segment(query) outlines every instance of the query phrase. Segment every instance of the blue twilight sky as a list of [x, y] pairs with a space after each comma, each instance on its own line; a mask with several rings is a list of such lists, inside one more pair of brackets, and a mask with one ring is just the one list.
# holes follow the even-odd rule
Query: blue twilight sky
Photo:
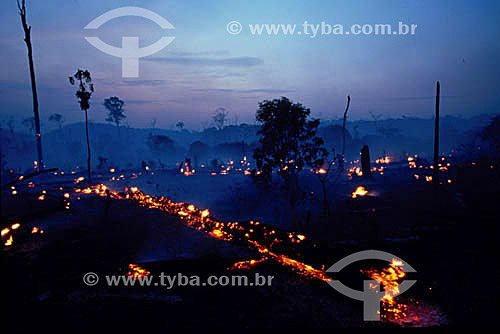
[[[68, 122], [83, 120], [67, 77], [80, 68], [88, 68], [94, 76], [96, 92], [92, 98], [91, 120], [104, 121], [105, 113], [102, 103], [104, 98], [116, 95], [125, 100], [129, 125], [139, 127], [148, 126], [153, 118], [158, 118], [158, 127], [168, 127], [181, 119], [189, 127], [198, 128], [207, 123], [216, 107], [225, 107], [240, 122], [253, 122], [258, 101], [285, 96], [309, 106], [314, 116], [331, 119], [342, 116], [347, 93], [352, 96], [351, 118], [370, 119], [370, 112], [388, 117], [413, 116], [432, 117], [435, 81], [439, 79], [442, 85], [442, 109], [444, 114], [469, 115], [498, 112], [500, 108], [499, 78], [500, 74], [500, 1], [422, 0], [239, 1], [235, 0], [189, 1], [151, 0], [147, 1], [117, 0], [28, 0], [28, 19], [33, 28], [33, 40], [42, 122], [49, 128], [48, 116], [55, 112], [63, 114]], [[14, 117], [19, 120], [32, 115], [26, 51], [15, 0], [2, 0], [0, 4], [0, 120]], [[345, 25], [385, 23], [396, 27], [399, 21], [418, 25], [415, 36], [337, 35], [256, 36], [250, 34], [248, 24], [296, 24], [300, 30], [304, 21], [314, 24], [324, 23]], [[121, 59], [102, 53], [87, 42], [83, 36], [97, 36], [110, 45], [121, 46], [121, 36], [139, 36], [141, 47], [155, 43], [161, 36], [174, 36], [176, 40], [157, 54], [140, 59], [140, 78], [124, 80], [121, 76]], [[173, 24], [176, 30], [163, 30], [153, 22], [138, 17], [121, 17], [108, 22], [95, 32], [82, 29], [93, 19], [110, 10], [124, 6], [138, 6], [154, 11]], [[231, 35], [226, 30], [227, 23], [234, 20], [240, 21], [244, 28], [241, 34]]]

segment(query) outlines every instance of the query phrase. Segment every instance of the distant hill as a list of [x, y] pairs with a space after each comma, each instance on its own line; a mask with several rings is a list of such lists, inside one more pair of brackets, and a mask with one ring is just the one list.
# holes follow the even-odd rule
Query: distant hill
[[[214, 128], [208, 128], [201, 131], [155, 129], [151, 128], [141, 129], [124, 126], [118, 127], [102, 123], [89, 123], [89, 129], [94, 166], [103, 165], [125, 168], [140, 166], [142, 161], [174, 167], [176, 163], [188, 157], [191, 144], [198, 141], [211, 148], [204, 157], [207, 162], [212, 159], [241, 159], [243, 154], [250, 158], [259, 138], [257, 134], [259, 126], [245, 124], [228, 126], [221, 130]], [[360, 120], [347, 123], [346, 144], [346, 158], [357, 159], [361, 148], [365, 144], [369, 146], [373, 157], [380, 156], [385, 153], [397, 157], [403, 156], [406, 152], [430, 155], [432, 148], [434, 120], [404, 117], [399, 119], [387, 119], [375, 121]], [[46, 133], [42, 136], [46, 165], [64, 168], [72, 168], [86, 165], [86, 146], [84, 132], [84, 123], [74, 123]], [[493, 115], [481, 115], [469, 118], [446, 116], [441, 118], [441, 150], [445, 152], [470, 142], [481, 129], [488, 124]], [[25, 133], [13, 132], [4, 128], [2, 132], [1, 143], [4, 164], [13, 168], [31, 168], [35, 157], [33, 137]], [[323, 121], [318, 131], [318, 135], [324, 138], [326, 147], [330, 151], [335, 148], [336, 152], [341, 152], [342, 133], [341, 120], [335, 121]], [[165, 152], [152, 149], [147, 143], [150, 136], [166, 136], [173, 141], [172, 148]], [[245, 142], [238, 151], [238, 144], [230, 145], [220, 145], [226, 143], [241, 143]], [[241, 156], [235, 156], [241, 151]]]

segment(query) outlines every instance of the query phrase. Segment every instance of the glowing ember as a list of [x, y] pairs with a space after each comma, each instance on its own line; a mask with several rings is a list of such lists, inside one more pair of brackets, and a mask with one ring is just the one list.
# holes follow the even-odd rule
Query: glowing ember
[[269, 258], [264, 257], [263, 259], [257, 260], [253, 259], [248, 261], [240, 261], [235, 263], [229, 268], [227, 269], [231, 270], [235, 270], [250, 269], [256, 265], [263, 262], [267, 260]]
[[135, 264], [129, 264], [129, 270], [127, 274], [129, 276], [137, 278], [138, 277], [144, 277], [150, 275], [150, 272], [143, 268], [142, 268]]
[[369, 192], [362, 186], [358, 186], [354, 192], [352, 194], [352, 198], [354, 199], [358, 197], [358, 196], [362, 197], [366, 195]]
[[[399, 281], [407, 275], [402, 268], [404, 264], [399, 260], [393, 259], [392, 263], [388, 267], [381, 270], [374, 270], [362, 271], [366, 274], [380, 285], [384, 291], [384, 295], [381, 299], [384, 312], [380, 318], [392, 321], [396, 321], [407, 317], [407, 305], [396, 303], [394, 297], [399, 294]], [[375, 289], [377, 286], [373, 286]]]
[[84, 177], [80, 177], [75, 180], [75, 184], [77, 184], [85, 180], [85, 178]]
[[6, 241], [4, 245], [7, 246], [7, 247], [12, 245], [13, 243], [13, 238], [11, 234], [10, 236], [7, 241]]
[[325, 169], [321, 168], [316, 172], [319, 174], [326, 174], [327, 172]]
[[5, 228], [1, 230], [1, 235], [2, 237], [6, 235], [10, 232], [10, 229], [9, 228]]

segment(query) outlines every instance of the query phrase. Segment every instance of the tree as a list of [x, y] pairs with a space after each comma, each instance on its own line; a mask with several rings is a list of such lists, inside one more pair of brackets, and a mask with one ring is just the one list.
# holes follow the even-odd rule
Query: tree
[[[301, 193], [298, 181], [298, 175], [306, 165], [314, 168], [323, 164], [324, 160], [327, 155], [326, 149], [322, 147], [324, 141], [316, 136], [319, 120], [309, 120], [310, 110], [299, 103], [294, 103], [285, 97], [279, 99], [260, 101], [255, 120], [263, 124], [258, 133], [261, 137], [259, 141], [260, 146], [255, 150], [254, 155], [259, 170], [264, 174], [268, 174], [273, 170], [277, 170], [278, 175], [282, 178], [289, 202], [293, 208]], [[263, 177], [269, 180], [269, 174]]]
[[31, 26], [28, 25], [27, 20], [26, 8], [25, 4], [25, 0], [22, 0], [22, 2], [17, 1], [17, 4], [22, 25], [25, 35], [24, 41], [25, 41], [27, 48], [28, 58], [30, 73], [31, 86], [32, 90], [33, 108], [35, 127], [35, 132], [37, 148], [38, 158], [38, 162], [36, 165], [38, 169], [43, 169], [44, 167], [42, 148], [41, 132], [40, 127], [39, 104], [38, 99], [34, 64], [33, 57], [33, 53], [31, 39]]
[[50, 114], [49, 121], [55, 122], [54, 123], [58, 124], [59, 129], [61, 129], [64, 122], [65, 121], [64, 116], [60, 115], [62, 114], [55, 113], [51, 115]]
[[179, 128], [180, 131], [182, 132], [183, 129], [185, 124], [183, 123], [185, 122], [180, 121], [176, 123], [176, 127]]
[[124, 101], [122, 101], [119, 97], [115, 96], [114, 97], [110, 97], [106, 99], [105, 99], [103, 104], [108, 111], [108, 116], [106, 119], [107, 122], [112, 122], [116, 124], [117, 128], [119, 128], [120, 124], [126, 117], [124, 114], [123, 105], [124, 107]]
[[215, 111], [213, 116], [212, 117], [213, 121], [215, 125], [218, 130], [222, 130], [225, 126], [229, 113], [225, 108], [217, 108]]
[[87, 160], [88, 174], [89, 183], [92, 183], [91, 174], [91, 153], [89, 136], [88, 127], [88, 110], [90, 107], [90, 103], [89, 103], [91, 96], [94, 91], [94, 86], [92, 81], [90, 72], [87, 70], [83, 70], [79, 69], [74, 75], [69, 77], [69, 81], [71, 85], [77, 84], [78, 86], [75, 96], [78, 98], [78, 102], [80, 106], [81, 110], [85, 112], [85, 125], [87, 146], [88, 156]]
[[340, 158], [339, 156], [339, 161], [340, 171], [343, 172], [344, 168], [345, 156], [346, 136], [346, 126], [347, 116], [349, 109], [351, 99], [349, 94], [347, 97], [347, 105], [343, 116], [342, 137], [342, 154]]
[[361, 151], [361, 160], [362, 172], [362, 177], [367, 178], [371, 177], [370, 158], [369, 147], [366, 145], [364, 145]]
[[440, 84], [438, 80], [436, 88], [435, 118], [434, 139], [434, 155], [433, 172], [432, 183], [433, 181], [435, 196], [438, 190], [439, 184], [439, 165], [438, 167], [439, 161], [439, 127], [440, 115], [439, 111], [440, 91]]

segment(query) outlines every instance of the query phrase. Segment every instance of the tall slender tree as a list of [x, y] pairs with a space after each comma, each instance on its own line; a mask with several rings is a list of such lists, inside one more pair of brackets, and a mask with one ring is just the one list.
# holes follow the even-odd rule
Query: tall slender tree
[[435, 112], [434, 147], [433, 180], [434, 187], [436, 192], [439, 185], [439, 119], [440, 115], [439, 111], [440, 97], [440, 83], [438, 80], [436, 87], [436, 97]]
[[18, 0], [17, 4], [22, 25], [25, 35], [24, 41], [25, 41], [27, 48], [29, 66], [31, 83], [33, 104], [33, 109], [35, 124], [35, 130], [36, 142], [38, 157], [37, 169], [43, 169], [44, 165], [42, 149], [42, 145], [40, 125], [39, 106], [37, 91], [35, 72], [33, 57], [33, 53], [31, 39], [31, 26], [27, 22], [27, 16], [26, 9], [25, 0], [20, 3]]
[[80, 106], [81, 110], [85, 112], [85, 123], [86, 137], [88, 153], [87, 165], [88, 169], [88, 177], [89, 183], [92, 183], [91, 174], [91, 151], [89, 138], [88, 125], [88, 110], [90, 107], [89, 101], [94, 90], [94, 86], [92, 81], [90, 72], [87, 70], [83, 70], [79, 69], [74, 75], [69, 77], [69, 81], [71, 85], [77, 84], [78, 88], [75, 95], [78, 99]]

